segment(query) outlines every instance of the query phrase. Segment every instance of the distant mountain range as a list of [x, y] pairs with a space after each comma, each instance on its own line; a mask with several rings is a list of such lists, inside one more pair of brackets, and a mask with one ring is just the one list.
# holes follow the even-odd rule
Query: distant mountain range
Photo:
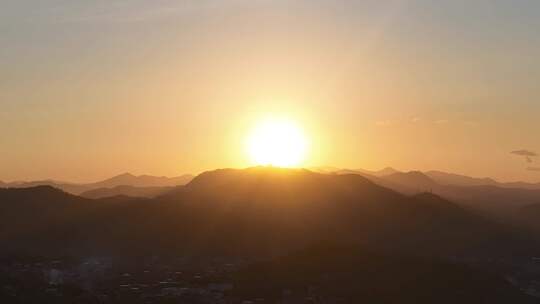
[[81, 184], [49, 180], [37, 181], [4, 183], [0, 181], [0, 187], [5, 188], [26, 188], [40, 186], [49, 186], [57, 188], [71, 194], [80, 195], [87, 197], [97, 198], [102, 197], [108, 193], [116, 195], [137, 196], [148, 197], [154, 194], [158, 195], [167, 191], [168, 188], [187, 184], [194, 177], [188, 174], [176, 177], [162, 177], [146, 175], [136, 176], [129, 173], [125, 173], [105, 180], [93, 183]]
[[111, 188], [99, 188], [83, 192], [80, 196], [87, 198], [93, 199], [97, 199], [120, 196], [134, 197], [145, 198], [152, 198], [157, 197], [166, 193], [173, 190], [176, 187], [141, 187], [127, 186], [118, 186]]
[[512, 182], [498, 182], [493, 179], [489, 178], [478, 178], [470, 177], [462, 175], [455, 174], [438, 171], [429, 171], [425, 173], [425, 174], [440, 184], [446, 185], [465, 186], [495, 186], [503, 188], [516, 188], [529, 189], [540, 190], [540, 183]]
[[[415, 171], [403, 172], [390, 167], [387, 167], [378, 171], [374, 171], [362, 169], [343, 169], [332, 167], [314, 167], [309, 169], [318, 173], [336, 174], [359, 174], [374, 177], [387, 177], [401, 173], [408, 173], [413, 172], [420, 173], [428, 177], [433, 181], [440, 185], [465, 186], [494, 186], [504, 188], [516, 188], [540, 190], [540, 183], [514, 182], [499, 182], [489, 177], [483, 178], [471, 177], [463, 175], [434, 170], [425, 172]], [[399, 179], [399, 175], [394, 177]]]
[[[356, 174], [362, 176], [379, 185], [407, 195], [428, 192], [438, 195], [456, 203], [462, 207], [500, 221], [509, 222], [521, 226], [525, 223], [534, 223], [533, 218], [540, 223], [540, 213], [535, 217], [529, 214], [526, 221], [522, 218], [526, 215], [527, 207], [537, 204], [540, 206], [540, 184], [519, 182], [505, 183], [498, 182], [490, 178], [476, 178], [437, 171], [420, 172], [419, 171], [402, 172], [389, 168], [379, 171], [355, 170], [338, 170], [328, 174]], [[535, 229], [540, 231], [540, 224], [535, 224]]]
[[[257, 167], [245, 169], [223, 169], [202, 173], [183, 186], [160, 187], [120, 186], [114, 186], [134, 179], [127, 175], [97, 184], [113, 188], [98, 188], [77, 196], [50, 186], [0, 189], [0, 257], [33, 257], [46, 258], [103, 256], [123, 259], [160, 256], [193, 258], [197, 259], [231, 257], [258, 262], [231, 274], [234, 284], [231, 295], [249, 299], [259, 297], [276, 300], [289, 285], [308, 294], [311, 289], [332, 300], [337, 295], [351, 303], [366, 301], [377, 303], [536, 303], [535, 299], [524, 294], [508, 276], [507, 265], [514, 265], [511, 274], [522, 273], [540, 254], [540, 231], [499, 221], [479, 209], [505, 203], [511, 206], [521, 199], [533, 200], [538, 190], [506, 188], [486, 185], [472, 186], [442, 185], [423, 172], [347, 173], [317, 173], [309, 170]], [[536, 222], [540, 214], [540, 205], [526, 205], [515, 210], [527, 225]], [[475, 201], [448, 200], [442, 196], [458, 195], [461, 191]]]
[[[229, 169], [206, 172], [194, 178], [189, 175], [172, 178], [124, 174], [99, 182], [87, 184], [74, 184], [51, 181], [43, 181], [2, 184], [4, 195], [22, 194], [29, 195], [29, 201], [43, 201], [52, 211], [58, 202], [77, 201], [73, 206], [94, 205], [85, 199], [99, 200], [115, 204], [134, 203], [124, 207], [126, 213], [136, 212], [137, 208], [150, 208], [150, 214], [173, 208], [180, 218], [171, 218], [170, 214], [155, 215], [161, 224], [170, 218], [172, 230], [186, 229], [191, 231], [194, 227], [177, 227], [175, 222], [188, 215], [187, 222], [191, 222], [200, 215], [200, 222], [208, 221], [219, 213], [229, 213], [230, 217], [214, 219], [212, 224], [224, 222], [234, 219], [239, 222], [228, 223], [220, 233], [227, 231], [243, 223], [258, 231], [261, 225], [276, 226], [269, 218], [260, 218], [261, 214], [268, 214], [272, 218], [281, 212], [287, 212], [280, 220], [282, 224], [297, 211], [303, 213], [289, 219], [288, 228], [281, 233], [299, 232], [307, 225], [316, 230], [324, 225], [318, 221], [340, 221], [340, 227], [335, 230], [348, 230], [342, 226], [361, 222], [366, 226], [361, 232], [355, 228], [345, 233], [361, 233], [375, 229], [380, 230], [377, 234], [391, 235], [396, 225], [413, 226], [399, 230], [412, 229], [420, 223], [440, 223], [461, 222], [447, 229], [462, 231], [469, 224], [469, 231], [475, 231], [484, 220], [503, 223], [540, 232], [540, 189], [535, 189], [535, 184], [519, 183], [500, 183], [488, 178], [482, 179], [434, 171], [424, 173], [419, 171], [401, 172], [388, 167], [380, 171], [325, 169], [323, 174], [301, 169], [251, 168], [242, 170]], [[419, 238], [432, 238], [425, 231], [433, 231], [434, 227], [417, 228], [413, 234]], [[9, 201], [20, 201], [20, 199], [0, 197], [3, 207], [9, 208]], [[154, 210], [146, 205], [148, 201], [164, 206], [164, 210]], [[130, 218], [126, 225], [131, 227], [139, 219]], [[333, 230], [323, 229], [317, 233], [321, 236]], [[42, 204], [30, 210], [41, 210]], [[126, 222], [123, 217], [113, 222]], [[440, 227], [436, 229], [441, 234], [445, 229]], [[266, 230], [262, 235], [274, 235]], [[431, 219], [422, 218], [427, 213]], [[53, 192], [56, 199], [49, 199]], [[13, 219], [21, 214], [14, 213]], [[398, 237], [395, 242], [404, 241]], [[251, 223], [252, 219], [257, 219], [256, 223]], [[236, 231], [242, 235], [246, 231]], [[283, 206], [282, 211], [277, 206]], [[34, 194], [39, 190], [40, 195]]]
[[292, 251], [317, 241], [330, 239], [352, 243], [376, 250], [400, 251], [424, 255], [461, 256], [519, 254], [533, 255], [539, 252], [538, 244], [527, 236], [511, 228], [473, 213], [434, 194], [420, 193], [408, 196], [380, 186], [359, 174], [322, 174], [300, 169], [252, 168], [243, 170], [227, 169], [205, 172], [188, 183], [153, 199], [133, 199], [123, 196], [93, 200], [69, 194], [48, 186], [19, 189], [0, 189], [0, 252], [14, 252], [67, 254], [134, 253], [178, 252], [265, 255]]

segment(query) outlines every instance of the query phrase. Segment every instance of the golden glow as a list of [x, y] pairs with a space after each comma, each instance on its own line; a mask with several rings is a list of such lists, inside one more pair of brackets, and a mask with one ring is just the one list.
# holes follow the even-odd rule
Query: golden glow
[[307, 139], [298, 125], [291, 121], [283, 119], [267, 119], [257, 125], [247, 139], [247, 151], [252, 163], [256, 165], [268, 165], [280, 167], [295, 167], [301, 165], [305, 159], [307, 150]]

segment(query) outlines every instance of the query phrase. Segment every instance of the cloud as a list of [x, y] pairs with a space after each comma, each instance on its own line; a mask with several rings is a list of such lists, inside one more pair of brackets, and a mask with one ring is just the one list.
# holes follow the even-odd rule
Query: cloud
[[523, 150], [517, 150], [510, 152], [512, 154], [524, 157], [526, 162], [529, 163], [533, 163], [533, 157], [539, 156], [538, 155], [538, 154], [532, 151], [521, 149]]
[[527, 150], [515, 150], [517, 151], [512, 151], [511, 154], [513, 154], [521, 156], [530, 157], [534, 157], [538, 156], [538, 154], [534, 152]]
[[435, 124], [445, 124], [449, 123], [449, 121], [444, 119], [439, 120], [435, 121]]
[[527, 170], [530, 171], [540, 172], [540, 167], [528, 167]]

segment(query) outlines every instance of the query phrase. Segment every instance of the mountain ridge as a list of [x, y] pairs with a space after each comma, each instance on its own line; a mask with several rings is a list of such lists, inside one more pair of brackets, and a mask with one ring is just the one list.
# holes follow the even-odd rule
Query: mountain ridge
[[191, 174], [186, 174], [175, 177], [144, 175], [137, 176], [130, 173], [124, 173], [104, 180], [90, 183], [74, 183], [50, 180], [32, 181], [27, 182], [19, 181], [8, 183], [0, 183], [0, 187], [5, 188], [26, 188], [44, 185], [46, 185], [61, 189], [71, 194], [80, 195], [89, 191], [104, 188], [112, 188], [120, 186], [145, 187], [171, 187], [184, 185], [190, 181], [193, 177]]

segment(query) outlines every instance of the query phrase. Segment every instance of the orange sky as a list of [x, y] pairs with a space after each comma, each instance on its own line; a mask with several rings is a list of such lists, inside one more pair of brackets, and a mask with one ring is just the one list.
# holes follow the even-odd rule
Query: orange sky
[[0, 77], [0, 180], [51, 178], [76, 181], [92, 181], [127, 171], [137, 174], [176, 175], [223, 167], [241, 167], [250, 165], [243, 145], [254, 124], [267, 115], [285, 116], [298, 122], [311, 141], [311, 151], [304, 165], [375, 169], [390, 166], [403, 170], [443, 170], [477, 176], [491, 176], [501, 180], [540, 181], [540, 173], [525, 168], [539, 166], [509, 152], [524, 149], [540, 153], [540, 142], [535, 130], [540, 130], [540, 66], [539, 3], [530, 1], [489, 1], [440, 3], [431, 1], [292, 1], [156, 1], [89, 1], [6, 1], [0, 4]]

